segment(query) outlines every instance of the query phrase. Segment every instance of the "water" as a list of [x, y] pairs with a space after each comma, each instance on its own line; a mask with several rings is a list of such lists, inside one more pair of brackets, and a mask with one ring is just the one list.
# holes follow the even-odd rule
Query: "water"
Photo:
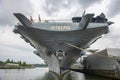
[[48, 68], [34, 68], [30, 69], [0, 69], [0, 80], [37, 80], [38, 77], [43, 77], [44, 76], [47, 71], [48, 73]]
[[81, 73], [75, 72], [69, 72], [65, 74], [62, 78], [50, 72], [48, 72], [48, 68], [33, 68], [31, 69], [0, 69], [0, 80], [111, 80], [109, 79], [108, 79], [100, 77], [95, 76], [85, 75]]

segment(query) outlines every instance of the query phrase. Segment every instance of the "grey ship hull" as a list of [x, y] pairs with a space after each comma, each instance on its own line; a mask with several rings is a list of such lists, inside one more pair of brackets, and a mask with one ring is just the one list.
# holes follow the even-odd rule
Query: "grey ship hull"
[[[57, 24], [66, 25], [78, 25], [76, 26], [71, 27], [71, 30], [63, 31], [55, 31], [49, 30], [49, 27], [39, 23], [39, 24], [36, 28], [36, 25], [34, 24], [30, 25], [32, 24], [28, 21], [26, 20], [24, 20], [24, 15], [22, 19], [21, 16], [17, 15], [15, 15], [20, 21], [23, 25], [16, 25], [14, 32], [17, 33], [21, 34], [22, 37], [25, 41], [30, 43], [33, 47], [37, 49], [37, 51], [35, 53], [43, 59], [48, 65], [50, 71], [53, 71], [59, 74], [60, 72], [60, 67], [65, 67], [69, 68], [83, 53], [82, 51], [67, 45], [66, 45], [60, 42], [63, 41], [65, 41], [72, 44], [73, 45], [83, 48], [87, 48], [94, 42], [103, 34], [107, 33], [108, 31], [108, 24], [106, 23], [101, 24], [97, 25], [96, 24], [96, 23], [86, 25], [89, 27], [87, 29], [79, 28], [76, 27], [80, 27], [79, 24], [71, 23], [56, 23], [57, 26]], [[62, 60], [60, 60], [58, 59], [59, 51], [60, 50], [62, 51], [62, 55], [64, 55]], [[95, 25], [97, 26], [92, 26], [91, 28], [91, 25]], [[64, 51], [65, 55], [63, 53]], [[57, 54], [58, 51], [58, 56]], [[28, 24], [29, 22], [30, 24]], [[46, 23], [44, 24], [46, 25]], [[49, 24], [48, 22], [47, 24]]]
[[[95, 41], [98, 37], [98, 35], [100, 35], [104, 33], [106, 33], [107, 29], [106, 29], [107, 27], [98, 28], [92, 29], [85, 31], [79, 30], [75, 31], [61, 32], [56, 32], [41, 30], [40, 29], [28, 28], [27, 31], [23, 29], [20, 29], [21, 28], [25, 28], [20, 26], [20, 28], [18, 28], [20, 33], [21, 33], [22, 37], [23, 36], [32, 43], [37, 50], [38, 51], [37, 55], [41, 57], [48, 65], [50, 70], [55, 72], [59, 73], [59, 69], [60, 65], [62, 67], [69, 67], [81, 56], [82, 52], [80, 50], [76, 49], [64, 44], [59, 44], [60, 39], [61, 40], [69, 42], [77, 46], [85, 48], [89, 47], [89, 45]], [[59, 50], [59, 49], [64, 50], [67, 54], [64, 58], [61, 64], [59, 64], [59, 62], [56, 57], [54, 53]], [[48, 53], [48, 49], [51, 50], [49, 54]], [[55, 69], [58, 67], [58, 68], [56, 71]], [[86, 35], [91, 34], [88, 36]]]

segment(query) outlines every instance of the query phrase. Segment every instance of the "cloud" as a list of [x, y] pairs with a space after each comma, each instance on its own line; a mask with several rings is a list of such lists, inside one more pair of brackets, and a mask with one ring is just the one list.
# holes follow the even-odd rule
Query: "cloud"
[[96, 3], [99, 3], [103, 1], [104, 0], [78, 0], [80, 5], [81, 5], [83, 9], [86, 9], [92, 5]]
[[0, 0], [0, 25], [14, 25], [16, 20], [13, 15], [13, 13], [22, 13], [26, 15], [28, 15], [32, 14], [33, 11], [31, 2], [29, 1], [31, 0], [19, 0], [21, 1], [15, 0]]
[[108, 6], [108, 16], [110, 17], [114, 17], [120, 13], [120, 0], [111, 0], [110, 4]]
[[[72, 0], [46, 0], [45, 2], [45, 6], [44, 4], [43, 8], [47, 14], [51, 15], [55, 13], [55, 12], [59, 12], [61, 8], [62, 9], [70, 7], [71, 3]], [[75, 1], [76, 1], [77, 0], [75, 0]]]
[[88, 8], [90, 6], [96, 3], [98, 3], [104, 0], [73, 0], [75, 1], [71, 0], [46, 0], [45, 3], [45, 5], [43, 7], [45, 11], [47, 14], [52, 15], [55, 13], [59, 13], [60, 10], [65, 9], [66, 9], [66, 13], [67, 11], [68, 13], [71, 8], [76, 6], [76, 8], [77, 10], [75, 10], [75, 14], [76, 12], [77, 11], [78, 12], [80, 8], [84, 9], [84, 10]]
[[32, 47], [22, 39], [19, 37], [21, 36], [12, 32], [13, 28], [14, 27], [5, 26], [7, 27], [1, 27], [0, 32], [0, 46], [12, 48], [21, 50], [26, 51], [31, 51], [32, 52], [33, 51], [33, 47]]

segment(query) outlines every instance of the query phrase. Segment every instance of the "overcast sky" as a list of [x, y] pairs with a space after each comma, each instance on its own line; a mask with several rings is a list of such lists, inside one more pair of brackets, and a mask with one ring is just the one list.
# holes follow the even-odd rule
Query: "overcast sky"
[[109, 27], [110, 28], [110, 32], [102, 37], [101, 39], [97, 40], [97, 42], [92, 45], [91, 44], [91, 48], [96, 48], [100, 49], [109, 48], [120, 48], [120, 8], [119, 6], [120, 0], [19, 0], [21, 1], [15, 0], [0, 0], [0, 60], [5, 60], [8, 58], [18, 61], [19, 60], [26, 61], [29, 63], [40, 63], [44, 61], [32, 53], [35, 49], [30, 46], [30, 45], [20, 38], [20, 35], [16, 34], [15, 35], [12, 31], [14, 27], [14, 26], [18, 21], [13, 15], [13, 13], [21, 13], [28, 17], [29, 19], [29, 16], [33, 16], [34, 19], [36, 19], [39, 13], [41, 17], [43, 19], [70, 19], [74, 16], [81, 16], [85, 9], [86, 13], [95, 13], [95, 15], [98, 15], [103, 12], [109, 20], [115, 22], [114, 24]]

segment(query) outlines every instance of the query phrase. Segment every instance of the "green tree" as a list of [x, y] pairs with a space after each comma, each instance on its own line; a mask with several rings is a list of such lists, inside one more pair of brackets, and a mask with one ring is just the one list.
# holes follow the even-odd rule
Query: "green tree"
[[14, 63], [12, 59], [10, 62], [10, 63]]
[[9, 57], [6, 61], [6, 63], [10, 63], [10, 60]]
[[24, 63], [21, 65], [26, 66], [26, 62], [22, 62]]
[[0, 65], [3, 65], [5, 63], [1, 61], [0, 60]]
[[22, 62], [20, 61], [16, 62], [19, 64], [20, 67], [22, 64]]

